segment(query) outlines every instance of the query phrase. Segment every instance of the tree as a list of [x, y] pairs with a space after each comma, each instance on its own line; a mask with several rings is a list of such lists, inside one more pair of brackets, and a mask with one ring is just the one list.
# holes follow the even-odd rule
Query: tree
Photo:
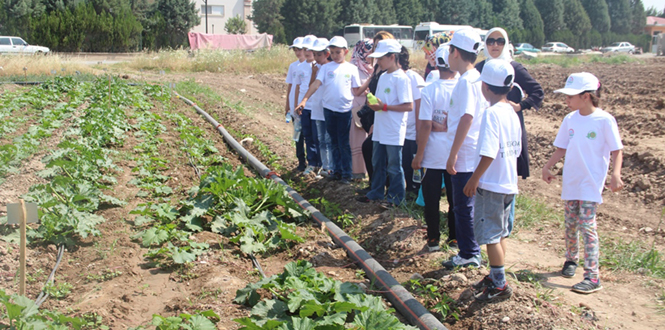
[[545, 38], [543, 21], [540, 14], [537, 9], [532, 0], [521, 0], [520, 5], [520, 18], [522, 19], [524, 31], [522, 34], [523, 40], [515, 40], [518, 41], [525, 41], [531, 43], [533, 46], [538, 48], [542, 46]]
[[274, 41], [278, 43], [287, 43], [284, 28], [282, 21], [284, 18], [281, 14], [281, 8], [284, 4], [284, 0], [254, 0], [252, 16], [250, 18], [256, 25], [259, 33], [267, 33], [273, 35]]
[[247, 32], [247, 28], [245, 20], [239, 15], [236, 15], [236, 16], [229, 19], [227, 21], [224, 28], [227, 33], [232, 34], [246, 34]]
[[[440, 11], [439, 6], [439, 0], [419, 0], [421, 4], [422, 9], [421, 14], [419, 21], [422, 22], [427, 22], [436, 21], [438, 12]], [[478, 1], [476, 0], [467, 0], [470, 1]], [[488, 1], [486, 0], [480, 0], [483, 1]]]
[[496, 24], [495, 25], [502, 27], [507, 30], [519, 30], [523, 29], [523, 22], [520, 16], [520, 9], [518, 0], [492, 0], [492, 4]]
[[420, 18], [422, 15], [422, 11], [423, 9], [420, 0], [395, 0], [395, 10], [397, 19], [397, 23], [401, 25], [409, 25], [413, 27], [420, 23]]
[[587, 13], [590, 19], [593, 28], [600, 33], [606, 32], [610, 30], [611, 22], [608, 9], [608, 6], [605, 0], [580, 0]]
[[544, 24], [544, 30], [545, 36], [547, 40], [551, 40], [552, 35], [555, 31], [562, 30], [566, 28], [564, 18], [564, 7], [563, 0], [534, 0], [534, 3], [540, 14]]
[[437, 13], [438, 15], [436, 19], [438, 23], [439, 22], [443, 24], [461, 25], [465, 25], [469, 23], [470, 17], [471, 12], [470, 3], [466, 1], [452, 0], [440, 0], [439, 7], [441, 10]]
[[469, 0], [470, 12], [470, 16], [468, 22], [469, 25], [483, 29], [489, 29], [493, 27], [493, 21], [494, 15], [491, 3], [487, 0]]
[[638, 35], [644, 33], [644, 28], [646, 24], [646, 13], [644, 9], [644, 6], [641, 0], [631, 0], [632, 16], [631, 29], [631, 33]]
[[[190, 2], [190, 0], [157, 0], [151, 16], [158, 17], [164, 21], [159, 25], [162, 27], [161, 31], [157, 30], [152, 31], [156, 33], [155, 40], [157, 48], [166, 47], [175, 48], [188, 45], [188, 32], [195, 26], [199, 25], [201, 21], [196, 6], [195, 2]], [[156, 15], [158, 11], [159, 15]]]
[[302, 36], [310, 34], [323, 37], [331, 37], [334, 32], [343, 26], [338, 20], [340, 9], [340, 0], [319, 1], [317, 0], [286, 0], [281, 9], [282, 17], [289, 17], [289, 19], [283, 21], [285, 33], [288, 41], [298, 36]]
[[574, 48], [579, 48], [586, 45], [589, 31], [592, 29], [590, 19], [579, 0], [564, 0], [564, 20], [567, 28], [571, 33], [577, 37], [573, 39], [569, 45]]
[[619, 34], [628, 34], [630, 30], [632, 18], [632, 12], [630, 8], [630, 0], [607, 0], [608, 11], [610, 18], [611, 24], [610, 31]]
[[374, 18], [373, 21], [374, 24], [395, 24], [397, 21], [397, 16], [393, 0], [374, 0], [378, 9]]
[[646, 11], [646, 16], [658, 16], [662, 15], [662, 12], [658, 11], [658, 9], [654, 6], [650, 6]]

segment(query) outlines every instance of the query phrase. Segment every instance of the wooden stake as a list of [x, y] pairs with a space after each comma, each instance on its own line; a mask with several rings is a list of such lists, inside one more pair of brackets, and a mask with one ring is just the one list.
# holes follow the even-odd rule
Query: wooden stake
[[27, 213], [24, 199], [20, 199], [19, 201], [21, 205], [22, 215], [20, 219], [20, 283], [19, 294], [25, 297], [26, 291], [26, 235], [27, 217]]

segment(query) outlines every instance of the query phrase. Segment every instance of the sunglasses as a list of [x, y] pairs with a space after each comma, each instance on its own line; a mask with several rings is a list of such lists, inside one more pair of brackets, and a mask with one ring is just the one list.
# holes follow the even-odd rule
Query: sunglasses
[[486, 44], [489, 46], [496, 44], [500, 46], [504, 46], [506, 42], [505, 38], [499, 38], [495, 39], [493, 38], [490, 38], [486, 39]]

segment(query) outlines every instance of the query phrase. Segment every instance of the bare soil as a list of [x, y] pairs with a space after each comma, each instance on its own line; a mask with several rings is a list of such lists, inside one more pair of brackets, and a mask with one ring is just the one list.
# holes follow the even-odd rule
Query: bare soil
[[[486, 274], [486, 270], [443, 271], [439, 263], [452, 255], [451, 250], [426, 254], [423, 224], [402, 211], [384, 211], [376, 205], [356, 203], [354, 189], [366, 183], [348, 186], [304, 176], [288, 170], [296, 167], [295, 150], [290, 138], [292, 127], [283, 120], [285, 88], [283, 75], [234, 76], [208, 73], [159, 76], [143, 73], [143, 79], [162, 82], [190, 80], [208, 86], [221, 95], [224, 101], [219, 104], [206, 103], [200, 94], [198, 104], [219, 119], [222, 124], [236, 131], [254, 135], [282, 158], [279, 162], [286, 171], [280, 175], [292, 179], [308, 200], [323, 197], [356, 216], [356, 225], [347, 228], [348, 232], [401, 283], [421, 276], [455, 301], [459, 321], [452, 317], [441, 318], [449, 329], [665, 329], [665, 316], [657, 300], [665, 290], [664, 280], [637, 273], [600, 270], [605, 289], [593, 295], [578, 295], [568, 289], [581, 279], [581, 271], [575, 278], [565, 279], [557, 275], [563, 260], [563, 231], [561, 224], [549, 222], [523, 229], [510, 241], [506, 265], [516, 294], [508, 301], [489, 305], [474, 303], [468, 287]], [[67, 251], [56, 277], [57, 281], [73, 284], [73, 292], [62, 300], [49, 298], [43, 306], [78, 315], [97, 313], [113, 330], [148, 324], [153, 314], [171, 315], [213, 308], [222, 318], [218, 329], [238, 329], [232, 319], [249, 315], [247, 309], [232, 303], [236, 290], [260, 278], [250, 262], [226, 238], [207, 232], [194, 235], [196, 240], [208, 242], [212, 248], [189, 267], [170, 269], [150, 268], [142, 255], [147, 251], [131, 237], [135, 232], [129, 212], [143, 200], [136, 196], [137, 188], [127, 184], [132, 178], [133, 162], [119, 160], [118, 183], [112, 194], [129, 202], [126, 207], [106, 209], [100, 212], [108, 221], [101, 226], [103, 236], [82, 240], [77, 247]], [[547, 185], [539, 177], [540, 170], [553, 151], [552, 143], [563, 116], [569, 112], [562, 97], [551, 94], [571, 72], [586, 71], [596, 74], [606, 88], [601, 106], [616, 117], [625, 147], [625, 160], [622, 175], [627, 187], [618, 194], [606, 193], [597, 218], [602, 241], [617, 240], [653, 243], [662, 253], [665, 240], [665, 229], [659, 227], [659, 218], [665, 197], [664, 178], [665, 137], [664, 60], [653, 59], [621, 65], [589, 64], [574, 68], [539, 65], [527, 68], [544, 87], [547, 96], [540, 110], [526, 112], [533, 176], [520, 182], [521, 192], [542, 202], [561, 214], [560, 182]], [[281, 272], [287, 262], [307, 258], [322, 272], [337, 279], [365, 283], [374, 290], [342, 250], [331, 244], [331, 239], [312, 226], [303, 226], [297, 230], [307, 241], [292, 248], [258, 258], [267, 276]], [[160, 155], [172, 162], [167, 174], [173, 178], [169, 183], [176, 193], [172, 197], [173, 206], [197, 180], [183, 153], [174, 127], [167, 120]], [[30, 246], [28, 268], [34, 279], [28, 284], [30, 298], [36, 297], [55, 260], [55, 246]], [[18, 250], [15, 245], [2, 243], [0, 247], [0, 282], [6, 291], [15, 292], [18, 286], [14, 278], [18, 264]], [[6, 182], [14, 182], [11, 195], [3, 196], [5, 203], [27, 191], [28, 187], [38, 181], [34, 176], [41, 155], [36, 155], [15, 178], [9, 177]], [[225, 146], [220, 136], [189, 107], [175, 100], [175, 111], [188, 114], [196, 126], [209, 128], [209, 138], [215, 140], [218, 148], [231, 164], [240, 164], [238, 157]], [[89, 280], [91, 276], [120, 271], [117, 276], [105, 281]], [[543, 279], [539, 282], [525, 280], [518, 275], [528, 270]], [[121, 151], [130, 152], [137, 142], [130, 136]], [[418, 299], [427, 305], [427, 297], [419, 294]], [[442, 210], [448, 209], [443, 198]]]

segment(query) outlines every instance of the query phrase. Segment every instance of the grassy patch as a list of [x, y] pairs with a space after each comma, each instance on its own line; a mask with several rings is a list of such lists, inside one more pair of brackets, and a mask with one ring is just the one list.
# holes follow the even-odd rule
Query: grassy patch
[[552, 223], [563, 224], [563, 212], [559, 212], [551, 208], [541, 201], [531, 197], [522, 194], [516, 195], [515, 216], [515, 221], [514, 232], [517, 233], [522, 229], [528, 229], [548, 223]]
[[644, 243], [640, 241], [632, 241], [628, 243], [621, 239], [615, 239], [601, 242], [600, 265], [611, 270], [620, 270], [634, 272], [659, 278], [665, 278], [665, 259], [662, 253], [657, 250], [653, 247], [649, 247]]
[[209, 87], [197, 83], [192, 79], [176, 83], [176, 89], [180, 94], [196, 103], [203, 102], [210, 104], [220, 103], [223, 102], [222, 97]]
[[639, 61], [633, 56], [621, 54], [621, 55], [606, 56], [598, 55], [575, 55], [567, 56], [569, 55], [555, 56], [541, 56], [534, 58], [516, 57], [515, 60], [524, 64], [554, 64], [565, 68], [570, 67], [578, 66], [582, 64], [589, 63], [621, 64]]
[[[74, 61], [70, 60], [66, 61], [58, 55], [48, 55], [44, 56], [2, 56], [2, 69], [0, 72], [0, 81], [24, 80], [26, 73], [29, 78], [32, 76], [43, 76], [51, 78], [54, 75], [72, 74], [76, 72], [85, 73], [93, 73], [93, 68], [80, 61]], [[40, 81], [47, 79], [43, 78]]]

